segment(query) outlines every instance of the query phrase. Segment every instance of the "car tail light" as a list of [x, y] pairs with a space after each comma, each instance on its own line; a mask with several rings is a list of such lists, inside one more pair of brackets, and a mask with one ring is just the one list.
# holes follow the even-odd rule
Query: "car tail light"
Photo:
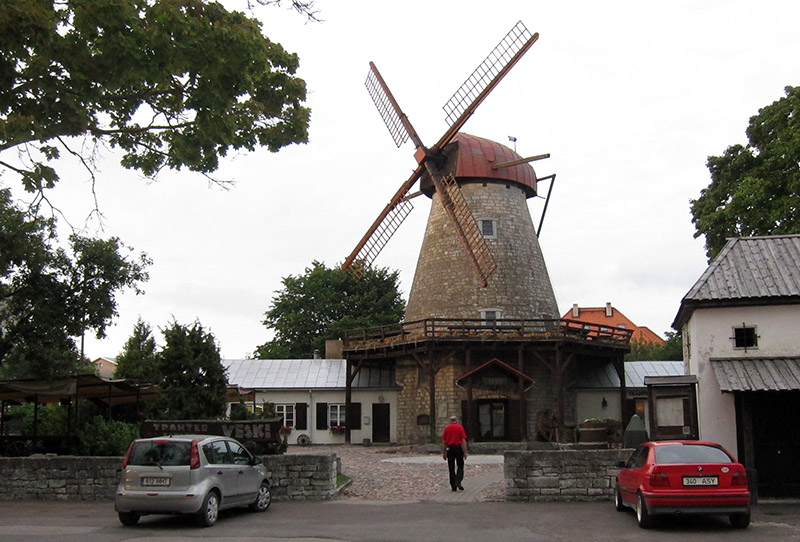
[[200, 461], [198, 443], [201, 439], [195, 439], [191, 441], [190, 458], [190, 469], [198, 469], [200, 466]]
[[670, 487], [669, 477], [666, 472], [660, 471], [653, 471], [650, 475], [650, 483], [651, 487]]
[[731, 486], [736, 487], [747, 487], [748, 483], [747, 482], [747, 476], [745, 471], [737, 471], [733, 473], [731, 481]]
[[123, 459], [122, 465], [122, 469], [126, 469], [132, 450], [135, 441], [132, 441]]

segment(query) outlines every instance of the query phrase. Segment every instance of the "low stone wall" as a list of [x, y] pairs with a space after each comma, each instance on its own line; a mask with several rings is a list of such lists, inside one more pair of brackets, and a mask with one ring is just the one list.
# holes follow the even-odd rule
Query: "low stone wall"
[[625, 449], [613, 449], [609, 450], [553, 450], [509, 451], [504, 453], [504, 471], [507, 501], [596, 501], [613, 499], [614, 479], [618, 469], [615, 465], [617, 460], [625, 460], [630, 456], [631, 450]]
[[[37, 456], [29, 457], [0, 457], [0, 501], [23, 500], [113, 500], [119, 481], [122, 457]], [[330, 498], [336, 494], [338, 460], [334, 452], [314, 454], [292, 454], [263, 456], [264, 464], [270, 473], [274, 500], [321, 500]]]

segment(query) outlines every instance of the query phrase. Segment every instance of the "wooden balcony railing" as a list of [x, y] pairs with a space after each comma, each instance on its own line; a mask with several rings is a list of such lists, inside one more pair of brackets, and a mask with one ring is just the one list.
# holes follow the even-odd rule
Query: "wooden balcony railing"
[[501, 319], [493, 320], [471, 319], [442, 319], [436, 318], [368, 328], [346, 331], [343, 340], [345, 349], [356, 349], [395, 345], [436, 339], [447, 340], [557, 340], [562, 339], [584, 341], [599, 341], [618, 344], [629, 344], [632, 331], [624, 328], [612, 327], [567, 319]]

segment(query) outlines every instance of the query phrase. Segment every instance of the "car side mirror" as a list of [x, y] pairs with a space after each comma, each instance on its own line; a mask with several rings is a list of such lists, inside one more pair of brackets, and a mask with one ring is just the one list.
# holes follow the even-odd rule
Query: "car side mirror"
[[261, 465], [263, 462], [262, 458], [259, 456], [253, 456], [252, 460], [251, 461], [251, 465], [255, 466], [257, 465]]
[[615, 462], [615, 466], [618, 468], [626, 468], [626, 461], [622, 460], [618, 460]]

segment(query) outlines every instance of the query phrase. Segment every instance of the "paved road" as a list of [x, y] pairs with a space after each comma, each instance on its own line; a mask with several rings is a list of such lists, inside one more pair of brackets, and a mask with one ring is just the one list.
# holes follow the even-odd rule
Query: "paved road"
[[263, 515], [238, 510], [223, 513], [217, 525], [211, 528], [197, 528], [191, 518], [168, 516], [151, 516], [143, 518], [138, 526], [131, 528], [119, 524], [111, 502], [74, 503], [32, 502], [0, 502], [0, 539], [4, 542], [140, 542], [181, 542], [194, 540], [240, 542], [408, 542], [416, 541], [453, 542], [621, 541], [632, 540], [695, 542], [722, 541], [768, 541], [800, 540], [800, 504], [761, 504], [754, 510], [752, 526], [746, 530], [732, 530], [725, 521], [712, 518], [684, 518], [661, 521], [657, 527], [646, 532], [637, 527], [633, 513], [616, 513], [612, 503], [520, 503], [486, 502], [464, 503], [366, 501], [352, 499], [318, 502], [277, 502]]

